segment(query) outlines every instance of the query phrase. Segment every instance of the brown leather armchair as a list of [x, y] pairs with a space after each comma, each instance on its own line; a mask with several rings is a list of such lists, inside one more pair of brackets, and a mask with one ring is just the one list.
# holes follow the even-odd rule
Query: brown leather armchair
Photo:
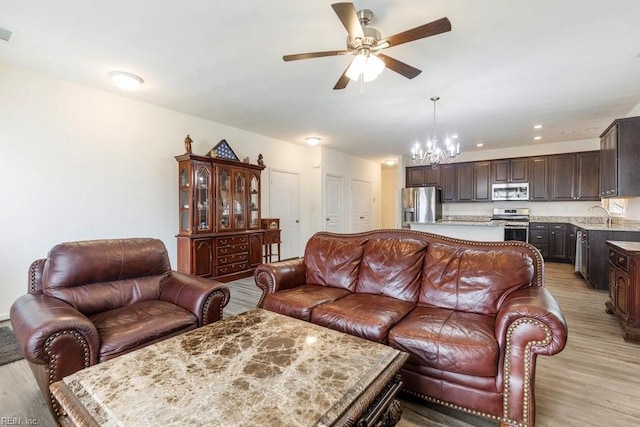
[[55, 418], [60, 417], [60, 408], [49, 392], [49, 385], [79, 370], [221, 319], [223, 309], [229, 301], [230, 294], [227, 286], [215, 281], [194, 277], [171, 270], [166, 248], [160, 240], [148, 238], [133, 238], [74, 242], [59, 244], [50, 250], [47, 258], [34, 261], [29, 270], [29, 283], [28, 294], [22, 296], [11, 306], [10, 315], [13, 330], [22, 351]]

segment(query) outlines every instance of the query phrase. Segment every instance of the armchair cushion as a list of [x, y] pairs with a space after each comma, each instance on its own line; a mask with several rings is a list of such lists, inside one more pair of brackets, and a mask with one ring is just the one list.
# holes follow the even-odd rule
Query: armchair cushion
[[139, 302], [112, 310], [99, 313], [89, 317], [97, 329], [101, 342], [99, 354], [99, 362], [103, 362], [117, 356], [145, 346], [162, 339], [196, 328], [198, 324], [196, 316], [192, 313], [171, 303], [158, 300]]

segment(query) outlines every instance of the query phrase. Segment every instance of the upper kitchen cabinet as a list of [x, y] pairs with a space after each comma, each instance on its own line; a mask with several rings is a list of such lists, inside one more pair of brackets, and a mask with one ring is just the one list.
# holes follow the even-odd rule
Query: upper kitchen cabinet
[[549, 201], [549, 156], [540, 156], [538, 157], [533, 157], [529, 158], [529, 197], [531, 201]]
[[601, 136], [600, 183], [600, 196], [604, 198], [611, 197], [633, 197], [640, 196], [640, 169], [638, 165], [640, 160], [640, 116], [631, 118], [617, 119], [609, 126]]
[[491, 190], [490, 176], [491, 162], [487, 161], [478, 162], [460, 163], [456, 164], [457, 180], [457, 201], [461, 202], [482, 201], [491, 201]]
[[591, 200], [599, 200], [599, 176], [600, 154], [597, 150], [592, 152], [572, 153], [553, 155], [549, 157], [550, 189], [550, 201]]
[[436, 186], [440, 184], [440, 165], [434, 168], [429, 165], [423, 166], [406, 167], [406, 187]]
[[492, 183], [527, 182], [529, 181], [528, 173], [529, 159], [525, 157], [519, 158], [496, 160], [492, 161], [491, 164]]

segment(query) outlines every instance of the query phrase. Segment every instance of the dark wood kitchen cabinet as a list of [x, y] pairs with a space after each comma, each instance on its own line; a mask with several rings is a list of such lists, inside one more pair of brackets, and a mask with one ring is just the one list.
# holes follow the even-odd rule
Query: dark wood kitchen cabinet
[[534, 222], [529, 224], [529, 242], [538, 248], [545, 260], [550, 260], [564, 262], [568, 261], [567, 244], [567, 224], [563, 223], [538, 223]]
[[484, 162], [457, 163], [457, 202], [487, 202], [491, 201], [491, 183], [490, 181], [491, 161], [482, 161]]
[[491, 162], [491, 171], [492, 175], [491, 179], [492, 183], [526, 182], [528, 182], [528, 173], [529, 159], [525, 157], [519, 158], [495, 160]]
[[440, 166], [433, 167], [429, 165], [427, 166], [422, 166], [406, 167], [406, 187], [436, 186], [440, 185]]
[[600, 155], [599, 151], [561, 154], [549, 156], [550, 190], [550, 201], [593, 200], [600, 200], [600, 195], [599, 183]]
[[444, 164], [439, 166], [440, 172], [440, 186], [442, 189], [442, 196], [443, 202], [455, 202], [457, 198], [457, 169], [456, 164]]
[[609, 299], [606, 303], [607, 311], [618, 317], [625, 341], [640, 343], [640, 243], [623, 241], [608, 241], [609, 279]]
[[566, 240], [567, 254], [567, 258], [570, 263], [575, 263], [576, 257], [577, 230], [576, 226], [567, 223], [567, 233]]
[[547, 156], [529, 157], [529, 199], [532, 201], [549, 201], [549, 157]]
[[635, 197], [640, 196], [640, 151], [640, 117], [616, 119], [600, 137], [601, 158], [600, 165], [600, 194], [602, 198], [613, 197]]

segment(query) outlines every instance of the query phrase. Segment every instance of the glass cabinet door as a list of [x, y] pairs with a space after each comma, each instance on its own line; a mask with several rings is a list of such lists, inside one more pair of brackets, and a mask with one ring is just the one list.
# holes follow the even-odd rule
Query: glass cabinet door
[[212, 220], [211, 203], [210, 199], [211, 195], [211, 188], [212, 178], [210, 169], [205, 166], [199, 166], [196, 171], [195, 181], [196, 179], [195, 200], [196, 216], [195, 221], [198, 232], [202, 232], [211, 231], [212, 227]]
[[189, 177], [190, 173], [189, 162], [181, 162], [179, 166], [179, 233], [188, 233], [191, 231], [190, 224], [190, 195], [189, 191], [190, 189], [189, 185], [190, 181]]
[[233, 227], [237, 230], [246, 229], [246, 225], [245, 204], [247, 200], [246, 191], [246, 180], [244, 171], [239, 170], [235, 170], [233, 177], [233, 220], [234, 222]]
[[260, 229], [260, 197], [259, 176], [253, 172], [249, 174], [249, 229]]
[[231, 177], [228, 169], [224, 168], [220, 168], [218, 174], [218, 198], [217, 202], [218, 208], [218, 230], [229, 230], [231, 227], [230, 207], [232, 202], [231, 197]]

